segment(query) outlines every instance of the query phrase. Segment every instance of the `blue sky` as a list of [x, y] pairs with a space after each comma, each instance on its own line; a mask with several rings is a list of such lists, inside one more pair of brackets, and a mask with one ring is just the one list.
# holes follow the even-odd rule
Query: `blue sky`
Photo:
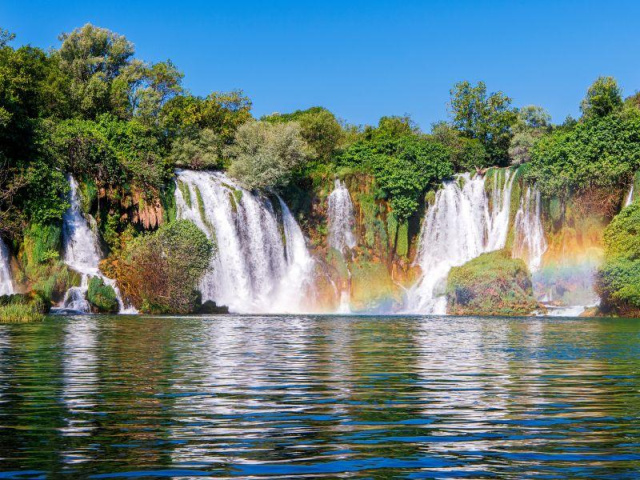
[[28, 43], [46, 48], [58, 45], [57, 35], [89, 22], [122, 33], [135, 43], [138, 57], [152, 62], [170, 58], [185, 74], [185, 87], [202, 96], [212, 91], [242, 89], [253, 99], [255, 115], [323, 105], [351, 124], [373, 124], [381, 115], [410, 114], [425, 131], [436, 120], [446, 118], [449, 89], [457, 80], [485, 81], [490, 91], [501, 90], [512, 97], [516, 106], [538, 104], [547, 108], [555, 121], [560, 122], [569, 114], [578, 115], [578, 105], [589, 84], [599, 75], [615, 75], [627, 96], [640, 88], [640, 27], [640, 2], [634, 1], [426, 1], [331, 1], [189, 1], [142, 0], [68, 1], [63, 2], [1, 0], [0, 5], [0, 26], [18, 34], [16, 44]]

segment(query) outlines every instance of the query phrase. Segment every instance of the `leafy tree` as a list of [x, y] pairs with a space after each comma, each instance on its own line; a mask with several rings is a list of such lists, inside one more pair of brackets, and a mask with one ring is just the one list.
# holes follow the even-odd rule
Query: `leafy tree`
[[302, 137], [300, 125], [296, 122], [282, 123], [270, 123], [261, 121], [246, 123], [237, 129], [235, 143], [225, 150], [231, 161], [229, 174], [236, 179], [247, 188], [261, 190], [282, 187], [288, 183], [294, 171], [304, 164], [310, 153], [310, 149]]
[[465, 137], [456, 129], [446, 122], [442, 121], [432, 125], [431, 136], [449, 149], [451, 156], [450, 160], [456, 171], [463, 172], [471, 171], [477, 168], [482, 168], [490, 166], [490, 160], [482, 143], [477, 139]]
[[222, 145], [229, 145], [233, 142], [237, 128], [252, 119], [251, 112], [251, 102], [240, 90], [231, 92], [215, 92], [204, 98], [187, 95], [182, 95], [172, 98], [164, 105], [160, 115], [161, 126], [168, 132], [170, 138], [174, 139], [180, 136], [193, 136], [198, 130], [209, 129], [219, 137]]
[[535, 106], [526, 106], [519, 110], [516, 122], [513, 127], [514, 134], [511, 140], [509, 148], [509, 154], [512, 165], [520, 165], [530, 161], [531, 157], [531, 150], [536, 142], [543, 134], [549, 130], [551, 117], [543, 108]]
[[4, 29], [0, 28], [0, 48], [4, 48], [9, 43], [15, 39], [15, 34]]
[[394, 213], [399, 220], [405, 220], [418, 210], [421, 197], [427, 189], [453, 174], [453, 167], [450, 162], [450, 151], [437, 141], [418, 135], [409, 135], [398, 138], [392, 138], [381, 136], [372, 140], [363, 140], [354, 144], [338, 157], [338, 165], [361, 168], [373, 174], [383, 195], [387, 196]]
[[[71, 78], [69, 94], [74, 110], [92, 119], [99, 114], [112, 111], [112, 83], [129, 64], [134, 53], [134, 45], [124, 37], [106, 29], [87, 24], [71, 33], [64, 33], [58, 38], [63, 42], [56, 54], [60, 61], [61, 70]], [[116, 102], [122, 103], [122, 99]]]
[[622, 93], [616, 81], [613, 77], [599, 77], [589, 88], [586, 95], [581, 104], [581, 110], [585, 118], [598, 117], [602, 117], [611, 114], [622, 106]]
[[595, 187], [608, 188], [627, 185], [632, 175], [640, 166], [640, 111], [621, 112], [603, 117], [592, 117], [578, 123], [572, 128], [561, 128], [542, 138], [534, 145], [527, 177], [536, 182], [542, 193], [566, 198], [570, 193]]
[[485, 83], [480, 81], [475, 87], [466, 81], [455, 84], [451, 92], [450, 106], [454, 127], [461, 131], [463, 135], [469, 138], [477, 139], [483, 144], [492, 163], [501, 165], [506, 163], [508, 156], [508, 149], [511, 137], [511, 126], [515, 123], [516, 113], [511, 107], [511, 99], [501, 92], [497, 92], [488, 95]]
[[175, 166], [183, 168], [200, 169], [217, 169], [222, 167], [222, 160], [219, 154], [222, 142], [219, 136], [214, 133], [211, 129], [202, 129], [193, 137], [180, 137], [173, 142], [171, 150], [171, 160]]
[[263, 117], [262, 121], [283, 123], [294, 121], [299, 123], [301, 128], [301, 135], [313, 151], [313, 157], [319, 161], [328, 162], [336, 151], [343, 139], [343, 133], [341, 125], [333, 114], [326, 109], [321, 107], [313, 107], [306, 110], [301, 110], [288, 114], [274, 114], [269, 116]]

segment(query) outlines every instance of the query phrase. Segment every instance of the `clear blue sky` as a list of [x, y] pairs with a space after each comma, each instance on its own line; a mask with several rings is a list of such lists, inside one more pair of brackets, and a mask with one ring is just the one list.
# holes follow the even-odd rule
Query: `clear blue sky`
[[315, 105], [325, 106], [342, 118], [356, 124], [375, 123], [380, 116], [409, 113], [425, 131], [432, 122], [446, 117], [449, 88], [458, 80], [485, 81], [490, 91], [502, 90], [513, 98], [515, 105], [539, 104], [547, 108], [556, 122], [561, 122], [567, 114], [578, 115], [578, 104], [589, 84], [599, 75], [615, 75], [627, 96], [640, 88], [640, 1], [545, 1], [428, 1], [268, 0], [226, 1], [159, 0], [50, 1], [1, 0], [0, 5], [0, 26], [18, 34], [16, 44], [27, 43], [46, 48], [58, 45], [57, 35], [89, 22], [122, 33], [135, 43], [138, 57], [152, 62], [170, 58], [185, 74], [184, 86], [200, 96], [215, 90], [243, 89], [253, 100], [255, 115], [290, 111]]

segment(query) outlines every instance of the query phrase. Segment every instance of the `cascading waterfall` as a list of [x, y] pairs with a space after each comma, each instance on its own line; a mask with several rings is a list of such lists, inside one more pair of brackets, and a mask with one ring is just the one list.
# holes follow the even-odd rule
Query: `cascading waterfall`
[[[348, 189], [342, 180], [335, 179], [334, 189], [328, 198], [328, 228], [329, 232], [328, 243], [330, 247], [340, 252], [344, 255], [356, 246], [356, 239], [354, 233], [355, 220], [354, 207]], [[347, 272], [348, 276], [346, 288], [340, 289], [338, 313], [350, 313], [351, 279], [351, 272], [347, 266]]]
[[4, 242], [0, 238], [0, 296], [6, 295], [10, 295], [14, 293], [14, 288], [10, 269], [9, 264], [9, 252]]
[[343, 253], [347, 250], [353, 249], [356, 245], [356, 240], [353, 231], [355, 223], [354, 209], [349, 192], [345, 184], [340, 180], [336, 178], [334, 189], [328, 198], [328, 225], [329, 235], [328, 240], [329, 246]]
[[416, 263], [421, 267], [422, 275], [418, 282], [408, 291], [405, 306], [407, 312], [425, 314], [446, 314], [446, 301], [445, 290], [448, 273], [452, 267], [461, 265], [483, 253], [500, 249], [505, 247], [509, 226], [511, 191], [516, 174], [510, 169], [506, 169], [501, 183], [501, 171], [494, 171], [491, 203], [485, 187], [486, 176], [477, 175], [472, 178], [469, 173], [458, 175], [455, 180], [444, 182], [443, 187], [437, 192], [434, 203], [429, 209], [422, 229]]
[[513, 257], [523, 259], [527, 264], [532, 273], [538, 271], [541, 265], [543, 255], [547, 249], [547, 244], [541, 219], [541, 196], [539, 191], [531, 186], [527, 186], [524, 196], [521, 197], [519, 209], [516, 214], [514, 225], [514, 242], [512, 252]]
[[237, 313], [293, 313], [304, 311], [303, 298], [310, 291], [313, 261], [308, 252], [303, 234], [288, 208], [282, 200], [277, 200], [283, 223], [278, 222], [278, 216], [271, 201], [242, 188], [222, 173], [179, 170], [177, 174], [176, 202], [178, 218], [191, 220], [218, 246], [200, 286], [203, 301], [212, 301]]
[[115, 281], [101, 274], [99, 267], [99, 262], [101, 258], [97, 236], [87, 220], [83, 215], [80, 206], [80, 198], [78, 192], [78, 185], [74, 178], [69, 175], [68, 179], [70, 187], [70, 205], [63, 217], [63, 234], [64, 252], [63, 261], [73, 270], [81, 274], [82, 278], [80, 286], [70, 288], [66, 293], [61, 305], [63, 309], [84, 312], [90, 312], [90, 306], [87, 300], [88, 284], [90, 277], [98, 277], [114, 289], [119, 306], [119, 313], [138, 313], [133, 307], [125, 306]]

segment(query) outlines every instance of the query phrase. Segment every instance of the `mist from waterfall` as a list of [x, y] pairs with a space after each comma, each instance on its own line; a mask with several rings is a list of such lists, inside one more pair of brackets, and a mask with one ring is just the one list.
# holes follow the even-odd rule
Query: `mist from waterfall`
[[422, 228], [416, 260], [422, 271], [422, 276], [414, 286], [407, 292], [405, 310], [410, 313], [429, 314], [446, 314], [446, 299], [445, 292], [447, 276], [452, 267], [459, 266], [484, 253], [504, 248], [509, 228], [511, 191], [516, 174], [510, 169], [493, 171], [491, 197], [487, 194], [486, 183], [486, 176], [476, 175], [472, 178], [470, 173], [458, 175], [454, 180], [445, 182], [442, 187], [436, 194], [434, 204], [429, 207]]
[[114, 289], [119, 307], [119, 313], [137, 313], [135, 308], [125, 305], [115, 281], [103, 275], [99, 269], [99, 263], [101, 259], [98, 238], [88, 219], [84, 217], [81, 208], [81, 201], [76, 180], [69, 174], [68, 179], [70, 187], [69, 201], [70, 205], [63, 217], [63, 226], [62, 233], [64, 249], [63, 262], [81, 275], [81, 282], [80, 286], [70, 288], [66, 293], [61, 305], [62, 309], [84, 312], [90, 312], [91, 308], [87, 299], [88, 284], [90, 277], [98, 277]]
[[535, 187], [527, 186], [524, 194], [520, 199], [520, 205], [515, 217], [514, 226], [514, 242], [512, 252], [513, 257], [523, 259], [528, 266], [531, 273], [535, 272], [540, 269], [543, 255], [547, 249], [547, 244], [541, 218], [541, 196], [539, 191]]
[[0, 241], [0, 296], [13, 294], [15, 292], [12, 279], [9, 262], [10, 260], [8, 248], [1, 238]]
[[178, 170], [177, 175], [176, 201], [178, 218], [192, 220], [218, 247], [200, 284], [203, 302], [210, 300], [237, 313], [296, 313], [306, 311], [305, 298], [311, 291], [313, 261], [307, 249], [305, 240], [300, 228], [285, 203], [278, 197], [279, 213], [268, 198], [253, 193], [241, 187], [223, 173], [183, 170]]

